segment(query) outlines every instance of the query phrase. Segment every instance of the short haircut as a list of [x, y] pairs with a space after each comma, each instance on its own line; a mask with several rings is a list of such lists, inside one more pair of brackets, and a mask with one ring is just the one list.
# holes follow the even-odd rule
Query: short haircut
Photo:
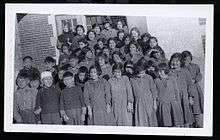
[[111, 37], [111, 38], [108, 39], [107, 44], [108, 46], [110, 42], [112, 39], [115, 43], [116, 45], [117, 43], [116, 38]]
[[125, 34], [124, 30], [120, 30], [117, 32], [117, 36], [119, 36], [120, 33], [124, 33]]
[[192, 61], [193, 58], [192, 53], [189, 51], [183, 51], [182, 53], [182, 57], [185, 58], [189, 56], [191, 59]]
[[96, 65], [92, 65], [89, 69], [89, 75], [92, 69], [96, 69], [98, 75], [101, 75], [102, 73], [102, 71], [100, 67]]
[[115, 51], [112, 53], [112, 58], [115, 58], [113, 56], [116, 55], [117, 55], [121, 58], [120, 59], [124, 61], [125, 59], [125, 58], [121, 52], [119, 51]]
[[68, 71], [67, 71], [63, 74], [63, 78], [69, 77], [73, 77], [73, 73], [72, 73]]
[[138, 34], [139, 35], [140, 35], [140, 31], [137, 27], [133, 27], [130, 31], [130, 36], [132, 32], [132, 31], [136, 31]]
[[101, 31], [101, 26], [98, 24], [96, 23], [92, 25], [92, 29], [96, 28], [94, 27], [99, 27]]
[[96, 37], [96, 34], [94, 30], [90, 29], [89, 31], [88, 29], [86, 36], [87, 40], [89, 40], [89, 33], [92, 32], [93, 32]]
[[167, 63], [159, 63], [156, 68], [156, 70], [157, 72], [161, 70], [164, 70], [165, 74], [168, 74], [170, 71], [169, 67]]
[[63, 66], [59, 68], [59, 71], [63, 70], [66, 71], [71, 67], [70, 64], [67, 64], [63, 65]]
[[30, 56], [25, 56], [23, 59], [24, 62], [26, 59], [30, 59], [32, 62], [33, 58]]
[[76, 54], [72, 53], [69, 57], [69, 60], [74, 59], [78, 60], [79, 59]]
[[55, 63], [56, 62], [54, 58], [50, 56], [47, 56], [44, 61], [46, 63]]
[[148, 33], [144, 33], [141, 35], [141, 39], [144, 39], [142, 38], [146, 37], [150, 38], [152, 36]]
[[177, 52], [173, 54], [172, 55], [169, 62], [169, 67], [170, 65], [172, 60], [176, 58], [182, 63], [182, 54], [178, 52]]
[[113, 71], [117, 70], [123, 71], [123, 64], [121, 63], [115, 63], [112, 68], [112, 72], [115, 72]]
[[76, 32], [78, 28], [82, 28], [84, 33], [85, 31], [85, 30], [83, 26], [84, 25], [77, 25], [76, 28]]
[[100, 38], [97, 40], [97, 44], [99, 41], [103, 42], [104, 45], [106, 43], [106, 39], [104, 38]]
[[154, 39], [157, 43], [158, 41], [158, 39], [156, 37], [152, 36], [148, 39], [150, 40]]
[[135, 73], [136, 75], [140, 73], [141, 71], [145, 71], [146, 69], [146, 65], [143, 63], [137, 63], [135, 66]]
[[88, 43], [86, 39], [84, 38], [81, 39], [76, 42], [80, 43], [81, 42], [87, 45], [88, 45]]
[[30, 78], [27, 72], [21, 72], [19, 73], [18, 74], [16, 80], [16, 85], [18, 86], [17, 80], [20, 79], [26, 79], [30, 80]]

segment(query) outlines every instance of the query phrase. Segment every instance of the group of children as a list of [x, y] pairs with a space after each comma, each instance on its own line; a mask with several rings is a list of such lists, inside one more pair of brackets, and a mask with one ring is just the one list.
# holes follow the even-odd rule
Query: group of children
[[74, 31], [68, 29], [68, 27], [64, 27], [63, 34], [58, 37], [58, 47], [60, 54], [58, 65], [56, 65], [55, 59], [49, 56], [45, 58], [44, 64], [45, 68], [41, 73], [32, 66], [32, 59], [29, 55], [23, 58], [24, 67], [18, 74], [16, 81], [17, 87], [14, 97], [14, 110], [13, 115], [15, 123], [48, 124], [87, 125], [137, 126], [162, 127], [203, 127], [203, 92], [198, 83], [202, 80], [199, 65], [192, 63], [192, 54], [188, 51], [174, 53], [168, 61], [163, 50], [158, 44], [157, 38], [152, 36], [148, 32], [140, 35], [140, 31], [135, 27], [131, 29], [124, 28], [122, 21], [118, 21], [116, 29], [112, 28], [110, 22], [105, 21], [103, 30], [97, 23], [85, 34], [85, 28], [81, 25], [77, 25]]

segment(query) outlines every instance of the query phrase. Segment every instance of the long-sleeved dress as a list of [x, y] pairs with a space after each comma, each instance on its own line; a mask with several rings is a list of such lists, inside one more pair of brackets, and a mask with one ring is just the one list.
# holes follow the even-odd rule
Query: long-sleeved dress
[[204, 102], [204, 95], [202, 90], [199, 84], [199, 83], [202, 79], [202, 74], [201, 74], [199, 66], [196, 64], [192, 63], [187, 67], [186, 68], [190, 73], [192, 78], [195, 82], [194, 81], [193, 85], [195, 89], [194, 92], [195, 90], [193, 101], [194, 99], [193, 110], [193, 114], [203, 114]]
[[123, 76], [119, 79], [115, 78], [111, 78], [109, 81], [111, 90], [112, 97], [112, 101], [113, 111], [116, 121], [116, 124], [119, 126], [131, 126], [132, 124], [132, 113], [127, 110], [128, 103], [132, 103], [133, 105], [133, 95], [131, 85], [129, 80], [127, 76]]
[[85, 83], [84, 92], [84, 97], [86, 106], [90, 106], [92, 110], [92, 118], [89, 119], [88, 122], [89, 125], [115, 125], [115, 120], [112, 112], [108, 113], [107, 112], [106, 108], [107, 104], [111, 104], [111, 100], [110, 87], [109, 83], [104, 79], [103, 78], [99, 78], [99, 80], [97, 81], [90, 80]]
[[155, 79], [155, 83], [157, 88], [158, 94], [158, 122], [159, 126], [179, 126], [183, 125], [183, 114], [182, 110], [181, 105], [179, 94], [179, 90], [177, 86], [177, 83], [174, 77], [170, 76], [165, 79], [159, 78], [157, 78]]
[[171, 75], [175, 77], [177, 82], [177, 85], [179, 89], [179, 91], [181, 103], [182, 108], [183, 112], [184, 124], [192, 124], [194, 122], [194, 118], [193, 116], [191, 107], [189, 101], [189, 97], [194, 97], [194, 90], [191, 76], [189, 72], [189, 71], [186, 70], [182, 68], [179, 70], [175, 70], [171, 72]]
[[153, 100], [156, 99], [157, 94], [157, 90], [154, 82], [151, 76], [146, 74], [145, 76], [141, 77], [139, 77], [131, 78], [131, 83], [133, 90], [134, 95], [135, 111], [135, 126], [145, 126], [154, 127], [158, 125], [157, 122], [156, 113], [153, 107]]

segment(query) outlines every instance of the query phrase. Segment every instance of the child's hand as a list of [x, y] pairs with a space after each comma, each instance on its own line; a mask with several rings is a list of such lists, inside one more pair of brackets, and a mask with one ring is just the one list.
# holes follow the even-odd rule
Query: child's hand
[[70, 119], [69, 118], [65, 113], [63, 116], [64, 121], [66, 122]]
[[111, 107], [108, 103], [106, 107], [107, 113], [110, 113], [111, 111]]
[[155, 99], [153, 102], [153, 106], [155, 111], [157, 110], [157, 103]]
[[133, 112], [133, 104], [129, 102], [127, 107], [128, 111], [129, 112]]
[[81, 119], [83, 123], [85, 120], [85, 115], [83, 114], [81, 114]]
[[194, 102], [192, 97], [189, 97], [189, 103], [191, 106], [195, 103]]
[[39, 113], [40, 115], [41, 109], [41, 108], [38, 109], [33, 112], [38, 115]]

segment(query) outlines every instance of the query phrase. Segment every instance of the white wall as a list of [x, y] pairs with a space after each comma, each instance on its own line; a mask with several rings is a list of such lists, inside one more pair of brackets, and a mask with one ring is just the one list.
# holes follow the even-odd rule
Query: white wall
[[148, 31], [147, 22], [146, 18], [142, 16], [127, 16], [127, 18], [128, 28], [131, 29], [133, 27], [137, 27], [140, 31], [141, 34], [147, 32]]

